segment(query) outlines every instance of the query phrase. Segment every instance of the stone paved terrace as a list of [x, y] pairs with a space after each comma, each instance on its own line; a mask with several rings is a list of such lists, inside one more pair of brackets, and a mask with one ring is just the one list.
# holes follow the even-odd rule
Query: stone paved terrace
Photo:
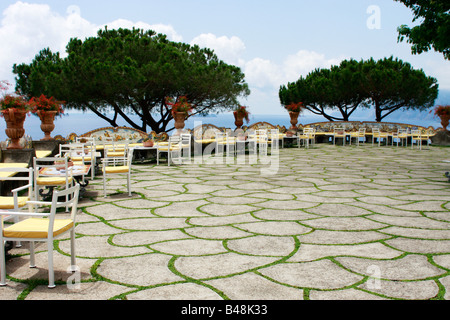
[[443, 173], [449, 170], [450, 148], [426, 147], [422, 151], [399, 147], [339, 146], [321, 144], [309, 149], [280, 149], [278, 173], [274, 174], [261, 173], [262, 164], [208, 164], [194, 163], [177, 166], [135, 165], [132, 178], [133, 198], [116, 192], [116, 187], [125, 183], [126, 179], [116, 178], [109, 182], [110, 197], [103, 198], [101, 178], [89, 184], [87, 197], [81, 201], [77, 228], [77, 264], [81, 271], [81, 287], [70, 291], [65, 282], [69, 277], [69, 240], [60, 240], [56, 246], [55, 263], [56, 289], [47, 289], [47, 260], [45, 245], [38, 245], [37, 269], [28, 268], [27, 246], [10, 251], [18, 255], [8, 262], [8, 286], [0, 289], [0, 299], [104, 300], [109, 299], [188, 299], [192, 300], [239, 299], [251, 300], [280, 299], [286, 300], [403, 299], [450, 299], [450, 185]]

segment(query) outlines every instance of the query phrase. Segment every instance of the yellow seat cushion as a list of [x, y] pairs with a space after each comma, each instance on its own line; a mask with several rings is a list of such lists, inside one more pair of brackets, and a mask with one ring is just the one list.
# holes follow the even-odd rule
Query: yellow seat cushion
[[[0, 197], [0, 209], [14, 209], [14, 199], [13, 197], [1, 196]], [[29, 197], [18, 197], [18, 204], [19, 208], [22, 207], [26, 205], [26, 202], [30, 200]]]
[[[39, 218], [31, 218], [19, 222], [8, 227], [3, 230], [3, 236], [13, 238], [48, 238], [49, 219]], [[54, 237], [68, 230], [74, 226], [73, 220], [69, 219], [54, 219], [53, 237]]]
[[[170, 149], [167, 147], [159, 147], [158, 150], [161, 151], [167, 151]], [[170, 151], [173, 151], [182, 150], [178, 147], [172, 147], [171, 146]]]
[[123, 157], [124, 155], [124, 151], [120, 152], [107, 152], [107, 156], [110, 157]]
[[91, 157], [89, 156], [84, 157], [84, 158], [80, 156], [78, 156], [70, 158], [72, 159], [72, 161], [76, 162], [80, 162], [84, 160], [85, 161], [89, 162], [92, 161]]
[[129, 166], [108, 166], [104, 168], [104, 169], [106, 173], [127, 173], [129, 170]]
[[[48, 186], [57, 185], [65, 185], [66, 181], [66, 179], [65, 178], [55, 177], [40, 177], [36, 179], [37, 186], [38, 185]], [[72, 181], [72, 177], [69, 177], [68, 180], [69, 185]]]

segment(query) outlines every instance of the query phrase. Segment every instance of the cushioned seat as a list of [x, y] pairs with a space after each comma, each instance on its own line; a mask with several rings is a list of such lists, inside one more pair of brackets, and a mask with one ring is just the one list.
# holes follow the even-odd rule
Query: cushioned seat
[[[14, 198], [12, 197], [8, 197], [0, 196], [0, 209], [4, 209], [9, 210], [15, 209], [14, 204]], [[20, 208], [25, 206], [30, 199], [29, 197], [18, 197], [18, 207]]]
[[[66, 178], [52, 177], [40, 177], [36, 179], [36, 184], [42, 186], [46, 186], [65, 185], [66, 183]], [[71, 177], [68, 178], [68, 183], [71, 184], [73, 178]]]
[[[31, 218], [14, 224], [8, 227], [3, 230], [3, 236], [11, 238], [48, 238], [49, 219], [45, 218]], [[74, 226], [73, 220], [69, 219], [54, 219], [53, 238], [64, 232], [70, 229]]]
[[106, 173], [127, 173], [129, 170], [129, 166], [107, 166], [103, 169], [106, 170]]

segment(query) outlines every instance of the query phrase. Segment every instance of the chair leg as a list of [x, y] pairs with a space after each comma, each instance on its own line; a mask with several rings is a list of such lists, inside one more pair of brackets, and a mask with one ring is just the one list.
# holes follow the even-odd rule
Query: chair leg
[[131, 175], [132, 174], [128, 173], [127, 181], [128, 193], [130, 197], [132, 196], [131, 189]]
[[35, 245], [34, 241], [30, 241], [30, 268], [34, 268], [36, 267], [35, 262]]
[[48, 288], [55, 288], [54, 277], [53, 258], [53, 241], [49, 241], [47, 242], [48, 256]]
[[72, 271], [75, 271], [76, 262], [75, 249], [75, 232], [73, 228], [70, 233], [71, 235], [71, 267]]
[[4, 242], [2, 238], [1, 240], [0, 247], [0, 266], [1, 270], [0, 273], [1, 273], [0, 280], [0, 286], [6, 286], [6, 267], [5, 248], [5, 240]]
[[106, 177], [104, 172], [103, 174], [103, 184], [104, 198], [108, 197], [106, 195]]

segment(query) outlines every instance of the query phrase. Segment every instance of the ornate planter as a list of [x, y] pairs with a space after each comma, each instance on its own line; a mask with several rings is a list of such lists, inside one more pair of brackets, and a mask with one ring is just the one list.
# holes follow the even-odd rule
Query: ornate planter
[[235, 111], [232, 113], [234, 114], [236, 129], [240, 129], [242, 127], [243, 123], [244, 116], [243, 114], [239, 114]]
[[153, 147], [154, 145], [154, 141], [152, 140], [147, 140], [149, 141], [144, 141], [143, 144], [144, 147]]
[[184, 112], [175, 112], [174, 111], [173, 116], [175, 123], [175, 128], [179, 131], [181, 131], [185, 126], [186, 113]]
[[54, 122], [57, 111], [46, 111], [40, 110], [36, 112], [41, 121], [41, 125], [40, 127], [42, 131], [43, 131], [45, 135], [43, 139], [40, 140], [53, 140], [53, 139], [50, 135], [50, 134], [54, 129], [55, 127]]
[[447, 129], [446, 129], [449, 124], [449, 120], [450, 120], [448, 117], [442, 117], [440, 118], [441, 120], [441, 124], [444, 130], [447, 131]]
[[296, 130], [297, 128], [298, 119], [300, 112], [294, 112], [290, 111], [289, 113], [290, 117], [291, 128], [290, 129]]
[[8, 112], [4, 112], [4, 116], [6, 123], [6, 127], [5, 132], [7, 136], [11, 139], [11, 142], [7, 149], [22, 149], [19, 143], [19, 141], [23, 136], [25, 132], [24, 127], [24, 123], [26, 116], [27, 112], [18, 110], [9, 109]]

